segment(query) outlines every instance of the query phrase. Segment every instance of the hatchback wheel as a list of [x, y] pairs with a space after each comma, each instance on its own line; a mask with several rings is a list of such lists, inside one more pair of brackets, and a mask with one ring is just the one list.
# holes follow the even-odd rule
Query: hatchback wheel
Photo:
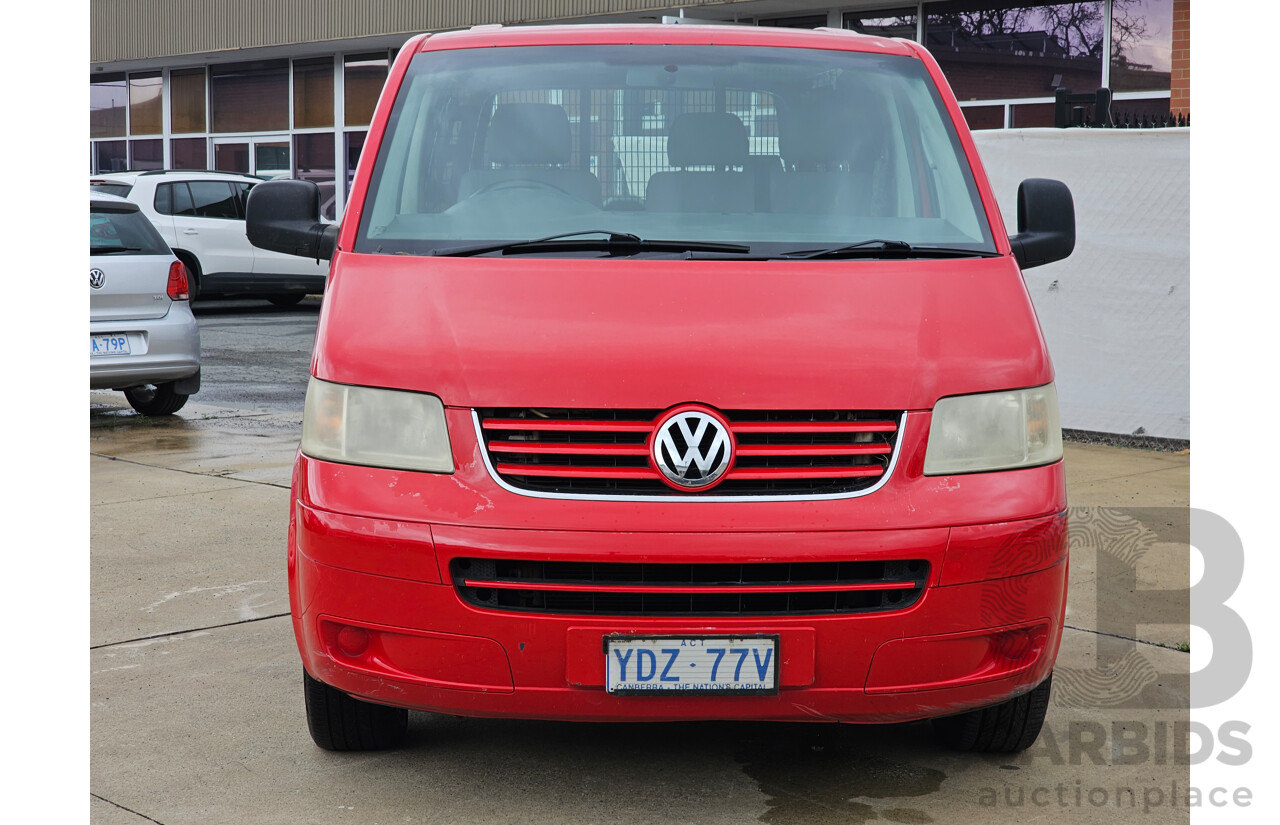
[[363, 751], [395, 748], [403, 742], [407, 731], [408, 710], [375, 704], [354, 698], [313, 678], [304, 669], [303, 676], [307, 722], [313, 741], [323, 749], [337, 751]]
[[1051, 675], [1029, 692], [997, 705], [961, 714], [932, 720], [935, 734], [946, 745], [959, 751], [998, 753], [1013, 753], [1025, 750], [1036, 740], [1042, 728], [1048, 705], [1052, 679]]
[[125, 389], [124, 394], [131, 407], [141, 414], [149, 416], [169, 415], [181, 409], [190, 397], [186, 394], [176, 393], [173, 382], [156, 385], [146, 385]]
[[269, 296], [268, 299], [272, 304], [278, 307], [288, 307], [296, 305], [305, 298], [306, 293], [283, 293]]

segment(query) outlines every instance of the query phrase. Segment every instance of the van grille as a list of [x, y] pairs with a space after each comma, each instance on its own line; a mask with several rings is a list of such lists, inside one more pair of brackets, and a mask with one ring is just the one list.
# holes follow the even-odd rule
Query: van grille
[[896, 448], [901, 411], [722, 411], [738, 444], [733, 465], [720, 483], [704, 491], [672, 489], [662, 480], [646, 445], [663, 411], [633, 410], [494, 408], [476, 410], [482, 438], [491, 466], [499, 478], [511, 487], [532, 492], [587, 496], [730, 496], [805, 496], [855, 493], [876, 486], [888, 471]]
[[450, 563], [453, 582], [461, 598], [472, 606], [503, 611], [582, 615], [707, 616], [806, 615], [882, 612], [907, 608], [920, 599], [928, 579], [930, 563], [923, 560], [689, 564], [503, 560], [459, 558]]

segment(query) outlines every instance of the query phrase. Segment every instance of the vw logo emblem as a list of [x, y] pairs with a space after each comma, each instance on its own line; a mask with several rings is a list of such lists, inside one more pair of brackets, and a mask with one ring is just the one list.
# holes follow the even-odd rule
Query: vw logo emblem
[[101, 289], [105, 283], [105, 274], [101, 269], [95, 268], [90, 269], [90, 284], [93, 289]]
[[734, 439], [727, 423], [710, 409], [702, 407], [684, 406], [670, 411], [659, 420], [651, 439], [650, 452], [655, 465], [668, 485], [681, 490], [708, 488], [719, 482], [732, 464], [734, 449]]

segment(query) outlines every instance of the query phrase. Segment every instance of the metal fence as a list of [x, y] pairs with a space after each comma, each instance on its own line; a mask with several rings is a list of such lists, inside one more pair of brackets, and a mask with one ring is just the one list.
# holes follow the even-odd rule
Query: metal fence
[[1056, 89], [1054, 104], [1054, 125], [1058, 128], [1078, 127], [1091, 128], [1154, 128], [1185, 127], [1190, 125], [1190, 114], [1185, 112], [1175, 113], [1171, 112], [1157, 113], [1142, 110], [1117, 112], [1110, 89], [1101, 88], [1092, 93], [1072, 94], [1068, 89]]

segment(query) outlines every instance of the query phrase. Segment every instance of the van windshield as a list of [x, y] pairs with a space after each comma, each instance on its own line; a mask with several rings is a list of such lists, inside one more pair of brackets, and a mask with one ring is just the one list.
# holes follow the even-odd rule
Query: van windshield
[[[883, 238], [918, 249], [940, 247], [986, 255], [996, 251], [971, 172], [936, 88], [920, 60], [899, 56], [816, 49], [686, 45], [569, 45], [447, 50], [417, 54], [402, 85], [379, 149], [355, 248], [357, 252], [428, 255], [447, 248], [521, 241], [591, 231], [663, 240], [748, 245], [753, 255], [771, 256]], [[547, 249], [527, 245], [519, 254], [602, 255], [560, 243]], [[638, 247], [640, 254], [679, 255], [658, 247]]]

